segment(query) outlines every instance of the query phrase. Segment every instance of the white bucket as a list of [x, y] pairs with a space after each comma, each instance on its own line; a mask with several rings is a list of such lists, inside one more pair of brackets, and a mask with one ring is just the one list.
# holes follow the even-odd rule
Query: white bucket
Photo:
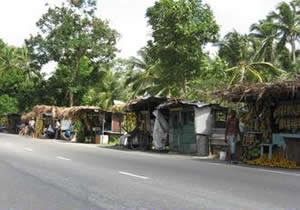
[[219, 159], [223, 161], [227, 160], [226, 159], [226, 152], [222, 151], [221, 151], [219, 155], [220, 156]]
[[109, 136], [107, 135], [102, 135], [101, 134], [100, 139], [101, 144], [108, 144], [109, 140]]

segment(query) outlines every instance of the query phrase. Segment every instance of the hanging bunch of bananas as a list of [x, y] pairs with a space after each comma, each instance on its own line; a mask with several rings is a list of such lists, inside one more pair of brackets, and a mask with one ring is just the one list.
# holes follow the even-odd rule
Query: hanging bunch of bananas
[[275, 109], [274, 114], [274, 118], [279, 118], [291, 116], [300, 116], [300, 104], [283, 104], [281, 105], [280, 105]]
[[276, 125], [277, 123], [280, 130], [286, 129], [289, 130], [296, 130], [300, 129], [300, 118], [278, 118], [280, 119], [276, 119]]
[[36, 119], [35, 128], [35, 133], [34, 135], [36, 138], [40, 138], [39, 137], [43, 132], [43, 121], [39, 115]]
[[250, 108], [248, 112], [239, 116], [240, 119], [245, 125], [248, 129], [253, 130], [255, 129], [255, 125], [254, 120], [256, 119], [256, 115], [255, 108], [253, 107], [251, 108]]
[[280, 130], [296, 130], [300, 129], [300, 104], [281, 104], [283, 105], [279, 105], [275, 110], [273, 115], [276, 120], [275, 121], [275, 122], [278, 126]]
[[266, 154], [255, 160], [249, 160], [247, 163], [251, 165], [255, 165], [268, 167], [281, 168], [298, 169], [300, 168], [298, 165], [297, 167], [296, 161], [293, 161], [287, 160], [284, 154], [285, 153], [280, 152], [273, 154], [271, 161]]
[[272, 124], [271, 120], [272, 114], [271, 109], [267, 108], [265, 108], [261, 114], [260, 120], [261, 122], [259, 128], [263, 135], [263, 142], [265, 143], [269, 143], [271, 139], [272, 133]]

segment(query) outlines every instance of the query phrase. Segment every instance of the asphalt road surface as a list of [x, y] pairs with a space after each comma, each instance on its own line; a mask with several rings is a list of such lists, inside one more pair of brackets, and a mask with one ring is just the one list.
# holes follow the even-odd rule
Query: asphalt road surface
[[184, 156], [113, 150], [98, 147], [94, 145], [87, 145], [66, 143], [50, 140], [34, 140], [30, 138], [4, 134], [0, 134], [0, 209], [33, 210], [54, 209], [69, 210], [80, 209], [84, 210], [95, 209], [191, 209], [300, 209], [300, 172], [279, 170], [261, 169], [225, 164], [220, 164], [201, 160], [188, 156]]

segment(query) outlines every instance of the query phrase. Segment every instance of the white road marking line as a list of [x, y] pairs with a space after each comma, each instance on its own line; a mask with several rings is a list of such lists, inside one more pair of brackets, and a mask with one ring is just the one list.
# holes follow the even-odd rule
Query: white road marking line
[[59, 156], [58, 156], [55, 158], [62, 160], [70, 161], [71, 159]]
[[119, 171], [120, 174], [134, 177], [146, 180], [147, 179], [149, 179], [149, 177], [142, 176], [133, 174], [128, 172]]
[[286, 175], [295, 176], [299, 176], [300, 178], [300, 174], [298, 173], [292, 173], [286, 172], [276, 171], [264, 169], [257, 169], [260, 171], [266, 172], [279, 174]]
[[25, 147], [24, 150], [29, 152], [33, 152], [33, 150], [31, 148]]

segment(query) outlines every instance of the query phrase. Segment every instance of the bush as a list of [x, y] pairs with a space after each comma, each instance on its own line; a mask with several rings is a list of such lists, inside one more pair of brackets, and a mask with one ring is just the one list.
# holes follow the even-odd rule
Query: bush
[[74, 131], [76, 134], [76, 138], [77, 142], [84, 143], [85, 141], [85, 135], [84, 130], [85, 126], [84, 123], [81, 122], [81, 120], [76, 120], [73, 127]]
[[119, 144], [120, 140], [120, 137], [118, 136], [110, 136], [109, 138], [109, 142], [107, 143], [112, 144], [114, 145]]

